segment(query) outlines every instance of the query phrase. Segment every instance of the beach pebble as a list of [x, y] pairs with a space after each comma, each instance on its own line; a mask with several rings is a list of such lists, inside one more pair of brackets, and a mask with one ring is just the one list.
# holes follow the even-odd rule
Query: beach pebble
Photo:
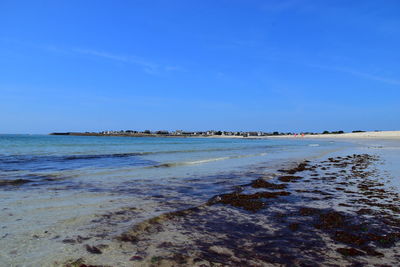
[[73, 239], [64, 239], [62, 242], [66, 244], [74, 244], [77, 242]]
[[98, 248], [94, 246], [86, 245], [86, 250], [91, 253], [94, 254], [102, 254], [102, 251]]
[[130, 261], [139, 261], [143, 260], [143, 257], [136, 255], [134, 257], [133, 255], [130, 259]]

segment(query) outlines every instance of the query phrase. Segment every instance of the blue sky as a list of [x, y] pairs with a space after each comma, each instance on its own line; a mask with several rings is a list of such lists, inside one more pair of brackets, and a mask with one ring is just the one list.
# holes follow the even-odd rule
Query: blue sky
[[327, 1], [297, 0], [257, 1], [253, 0], [111, 1], [13, 1], [1, 0], [0, 5], [0, 133], [45, 133], [55, 131], [95, 131], [111, 129], [164, 129], [205, 130], [209, 129], [278, 131], [369, 130], [400, 130], [400, 1], [394, 0]]

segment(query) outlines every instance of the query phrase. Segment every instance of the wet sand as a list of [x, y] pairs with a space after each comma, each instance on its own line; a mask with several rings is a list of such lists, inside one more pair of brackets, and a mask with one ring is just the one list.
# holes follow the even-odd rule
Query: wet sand
[[281, 135], [259, 136], [248, 136], [250, 137], [236, 136], [218, 135], [208, 136], [211, 138], [237, 138], [258, 139], [281, 138], [294, 138], [299, 139], [303, 138], [312, 139], [333, 139], [331, 140], [340, 139], [358, 139], [381, 140], [400, 140], [400, 131], [375, 131], [373, 132], [369, 131], [364, 132], [357, 132], [338, 134], [312, 134], [314, 135], [307, 134], [303, 136], [301, 135]]
[[[343, 151], [326, 157], [306, 160], [272, 171], [260, 167], [253, 170], [247, 175], [254, 178], [248, 183], [237, 186], [226, 192], [215, 196], [200, 205], [162, 214], [133, 225], [130, 229], [112, 237], [112, 242], [105, 242], [110, 238], [105, 230], [100, 228], [93, 229], [95, 234], [91, 237], [74, 236], [62, 241], [73, 246], [80, 246], [84, 253], [82, 258], [71, 259], [66, 262], [54, 262], [55, 265], [76, 266], [333, 266], [396, 266], [400, 260], [399, 242], [400, 238], [400, 196], [391, 179], [382, 166], [385, 162], [381, 155], [370, 148], [367, 152], [354, 154]], [[132, 207], [99, 215], [98, 222], [111, 227], [119, 222], [131, 220], [140, 214], [140, 209]]]

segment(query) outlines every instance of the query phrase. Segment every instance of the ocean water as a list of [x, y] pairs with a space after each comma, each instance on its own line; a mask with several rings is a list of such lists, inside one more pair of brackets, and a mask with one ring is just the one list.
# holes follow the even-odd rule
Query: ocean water
[[[87, 256], [81, 245], [73, 246], [65, 240], [78, 237], [82, 239], [101, 238], [105, 244], [113, 242], [113, 238], [134, 224], [162, 213], [198, 205], [215, 195], [250, 181], [262, 171], [269, 175], [281, 167], [306, 158], [310, 159], [352, 148], [354, 144], [342, 141], [314, 140], [296, 138], [290, 139], [156, 138], [96, 137], [26, 135], [0, 135], [0, 266], [55, 266], [70, 259]], [[136, 210], [127, 218], [116, 220], [104, 220], [111, 212], [125, 209]]]

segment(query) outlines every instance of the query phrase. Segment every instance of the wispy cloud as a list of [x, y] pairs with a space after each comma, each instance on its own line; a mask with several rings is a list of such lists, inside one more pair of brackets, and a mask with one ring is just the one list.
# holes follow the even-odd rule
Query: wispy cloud
[[143, 71], [149, 74], [157, 74], [169, 72], [178, 72], [186, 71], [186, 69], [182, 67], [176, 65], [170, 64], [162, 64], [156, 63], [150, 60], [133, 55], [125, 55], [113, 53], [97, 49], [92, 49], [76, 47], [72, 47], [60, 46], [48, 44], [41, 44], [24, 41], [24, 42], [16, 39], [0, 37], [0, 41], [4, 42], [18, 45], [47, 51], [55, 53], [70, 55], [76, 54], [83, 55], [105, 59], [105, 60], [116, 61], [128, 64], [132, 64], [141, 67]]
[[103, 51], [96, 50], [90, 49], [75, 48], [71, 50], [76, 53], [83, 54], [91, 56], [98, 57], [109, 60], [122, 62], [130, 64], [134, 64], [142, 67], [145, 72], [150, 74], [154, 74], [162, 72], [184, 71], [184, 69], [180, 67], [176, 66], [158, 64], [136, 56], [128, 55], [130, 56], [124, 55], [120, 55]]
[[348, 69], [338, 69], [336, 70], [340, 71], [354, 75], [366, 78], [367, 79], [373, 80], [389, 84], [396, 85], [400, 85], [400, 80], [397, 80], [384, 77], [371, 74]]
[[309, 64], [308, 66], [326, 70], [340, 72], [348, 74], [355, 76], [361, 77], [366, 79], [380, 82], [392, 85], [400, 85], [400, 80], [393, 79], [385, 77], [378, 75], [367, 73], [356, 70], [350, 68], [340, 67], [327, 66], [321, 65], [313, 65]]

